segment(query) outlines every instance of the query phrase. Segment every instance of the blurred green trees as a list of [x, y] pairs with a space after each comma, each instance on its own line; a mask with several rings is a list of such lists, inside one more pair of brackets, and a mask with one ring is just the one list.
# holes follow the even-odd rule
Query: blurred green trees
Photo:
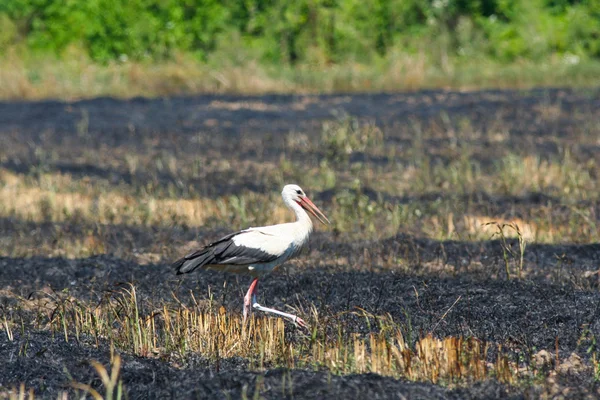
[[218, 51], [233, 55], [241, 51], [265, 62], [280, 63], [308, 63], [371, 62], [397, 49], [403, 52], [426, 52], [433, 47], [448, 54], [466, 57], [490, 57], [502, 61], [512, 61], [519, 58], [538, 59], [554, 54], [574, 58], [600, 58], [600, 0], [280, 0], [2, 0], [0, 4], [0, 52], [12, 46], [19, 46], [36, 51], [49, 51], [59, 54], [66, 48], [73, 45], [82, 48], [96, 61], [167, 58], [178, 52], [194, 53], [203, 60]]

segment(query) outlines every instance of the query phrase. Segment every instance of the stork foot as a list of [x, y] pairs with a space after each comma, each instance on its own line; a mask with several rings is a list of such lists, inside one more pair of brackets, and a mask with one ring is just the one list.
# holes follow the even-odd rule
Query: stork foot
[[278, 315], [289, 320], [297, 326], [308, 329], [308, 326], [305, 321], [300, 318], [294, 314], [286, 313], [282, 311], [266, 307], [263, 306], [256, 302], [254, 297], [252, 307], [257, 310], [260, 311], [273, 314]]
[[296, 325], [303, 328], [308, 329], [308, 326], [304, 320], [296, 316], [295, 315], [295, 320], [293, 321], [295, 324]]
[[256, 299], [256, 294], [257, 288], [258, 278], [254, 278], [244, 298], [243, 317], [244, 324], [250, 316], [253, 310], [254, 309], [268, 313], [271, 313], [288, 319], [296, 325], [303, 328], [308, 329], [308, 326], [304, 320], [293, 314], [287, 313], [274, 309], [265, 307], [259, 304]]

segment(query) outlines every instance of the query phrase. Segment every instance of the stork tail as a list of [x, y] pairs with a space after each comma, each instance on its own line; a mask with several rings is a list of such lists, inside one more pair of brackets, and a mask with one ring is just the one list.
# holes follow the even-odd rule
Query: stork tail
[[214, 261], [214, 257], [213, 253], [210, 248], [205, 248], [181, 258], [174, 262], [171, 266], [177, 271], [177, 275], [191, 272], [198, 268], [209, 264]]

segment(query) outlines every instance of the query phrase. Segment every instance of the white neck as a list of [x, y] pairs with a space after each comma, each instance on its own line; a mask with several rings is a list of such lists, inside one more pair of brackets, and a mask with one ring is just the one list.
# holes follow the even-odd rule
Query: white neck
[[295, 212], [296, 216], [296, 220], [295, 224], [296, 224], [300, 227], [302, 231], [306, 232], [306, 234], [310, 234], [313, 229], [313, 224], [311, 219], [307, 212], [297, 203], [289, 198], [284, 197], [284, 202], [286, 206]]

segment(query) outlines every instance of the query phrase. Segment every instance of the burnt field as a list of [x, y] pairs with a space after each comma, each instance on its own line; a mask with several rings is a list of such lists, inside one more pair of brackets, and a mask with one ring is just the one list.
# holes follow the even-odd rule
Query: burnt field
[[[550, 90], [308, 96], [211, 96], [128, 100], [98, 99], [75, 102], [0, 102], [0, 399], [30, 393], [42, 398], [93, 396], [137, 398], [436, 398], [447, 399], [599, 397], [600, 271], [600, 185], [600, 91]], [[285, 183], [298, 183], [333, 222], [330, 227], [317, 226], [307, 251], [260, 282], [260, 304], [298, 313], [310, 325], [307, 331], [275, 318], [256, 313], [248, 326], [241, 324], [242, 298], [251, 279], [212, 271], [176, 276], [169, 263], [191, 249], [238, 228], [290, 221], [293, 214], [283, 206], [279, 193]]]

